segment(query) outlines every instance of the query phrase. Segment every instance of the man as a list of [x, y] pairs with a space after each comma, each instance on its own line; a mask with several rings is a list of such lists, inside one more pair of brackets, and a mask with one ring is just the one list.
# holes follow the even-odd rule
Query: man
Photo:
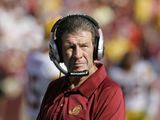
[[[51, 82], [45, 95], [41, 107], [41, 109], [37, 118], [37, 120], [125, 120], [125, 114], [124, 101], [121, 89], [117, 84], [112, 81], [106, 73], [105, 67], [99, 62], [94, 62], [102, 58], [103, 54], [103, 38], [101, 30], [99, 27], [97, 22], [92, 18], [88, 16], [84, 15], [70, 15], [61, 19], [53, 26], [51, 34], [50, 51], [50, 58], [55, 64], [66, 76], [62, 77], [55, 81]], [[67, 68], [67, 72], [64, 70], [57, 64], [61, 62], [65, 64]]]

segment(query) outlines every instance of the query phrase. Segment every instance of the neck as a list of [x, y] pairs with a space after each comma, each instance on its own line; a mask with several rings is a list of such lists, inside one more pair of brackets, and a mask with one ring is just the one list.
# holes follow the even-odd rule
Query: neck
[[69, 79], [71, 84], [70, 88], [72, 89], [81, 85], [87, 78], [85, 77], [80, 77], [82, 78], [76, 77], [70, 77]]

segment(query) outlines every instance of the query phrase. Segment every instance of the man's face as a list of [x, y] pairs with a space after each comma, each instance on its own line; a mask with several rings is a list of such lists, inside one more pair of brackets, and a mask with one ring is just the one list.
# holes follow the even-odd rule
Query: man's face
[[69, 72], [74, 72], [86, 70], [89, 70], [90, 73], [93, 73], [95, 71], [95, 67], [93, 61], [93, 49], [94, 49], [92, 41], [92, 36], [91, 32], [87, 31], [79, 30], [78, 32], [74, 32], [69, 34], [64, 34], [62, 37], [62, 51], [64, 62]]

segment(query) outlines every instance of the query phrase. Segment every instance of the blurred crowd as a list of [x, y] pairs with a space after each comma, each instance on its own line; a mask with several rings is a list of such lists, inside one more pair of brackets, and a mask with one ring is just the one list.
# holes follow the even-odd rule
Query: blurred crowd
[[97, 20], [102, 28], [105, 40], [105, 55], [102, 61], [105, 65], [109, 74], [122, 88], [125, 96], [126, 110], [126, 120], [160, 120], [160, 37], [160, 0], [1, 0], [0, 3], [0, 120], [35, 120], [45, 91], [49, 82], [61, 76], [59, 71], [49, 59], [48, 52], [48, 45], [51, 27], [60, 17], [73, 13], [81, 13], [90, 15]]

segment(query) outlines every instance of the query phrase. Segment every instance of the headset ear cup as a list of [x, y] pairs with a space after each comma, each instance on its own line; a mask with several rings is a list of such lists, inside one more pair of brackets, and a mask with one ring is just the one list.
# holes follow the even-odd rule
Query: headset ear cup
[[[50, 45], [49, 46], [49, 56], [51, 61], [53, 61], [55, 59], [54, 54], [51, 49], [52, 49]], [[57, 61], [58, 61], [58, 60], [57, 59]]]
[[98, 29], [99, 37], [97, 45], [97, 59], [99, 60], [103, 58], [104, 54], [104, 41], [103, 34], [101, 29]]
[[101, 29], [98, 29], [99, 36], [96, 36], [95, 40], [94, 51], [94, 55], [93, 56], [94, 60], [99, 60], [103, 58], [104, 54], [104, 42], [103, 35]]
[[49, 55], [51, 60], [54, 61], [55, 60], [59, 63], [60, 62], [60, 58], [57, 46], [55, 42], [56, 40], [51, 39], [50, 41], [49, 48]]
[[97, 60], [98, 50], [97, 52], [98, 48], [98, 39], [99, 39], [96, 35], [94, 46], [93, 59], [96, 60]]
[[59, 56], [60, 63], [61, 62], [63, 62], [62, 49], [61, 44], [60, 46], [60, 41], [61, 40], [57, 39], [56, 38], [55, 43], [57, 47], [57, 49]]

